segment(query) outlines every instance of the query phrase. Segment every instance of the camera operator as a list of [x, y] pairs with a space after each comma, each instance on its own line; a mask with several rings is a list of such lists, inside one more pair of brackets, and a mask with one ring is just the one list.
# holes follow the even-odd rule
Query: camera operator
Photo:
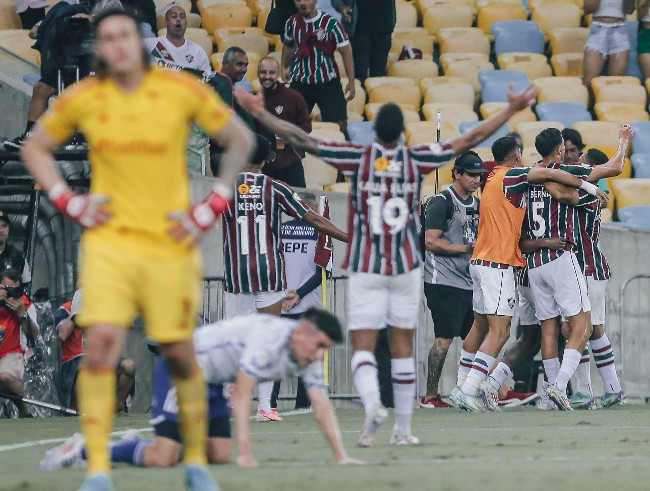
[[[0, 392], [10, 393], [22, 398], [25, 394], [23, 385], [24, 363], [23, 348], [21, 344], [21, 332], [26, 336], [28, 344], [33, 344], [39, 335], [39, 330], [35, 320], [35, 309], [30, 301], [23, 293], [19, 273], [12, 269], [5, 269], [0, 274]], [[17, 406], [20, 418], [29, 417], [26, 408], [22, 402], [13, 401]]]
[[90, 45], [91, 27], [90, 22], [92, 18], [91, 13], [92, 6], [87, 2], [83, 2], [73, 5], [61, 0], [50, 9], [36, 31], [36, 42], [32, 48], [39, 50], [41, 57], [41, 78], [34, 86], [31, 100], [28, 108], [27, 121], [24, 133], [13, 140], [5, 140], [4, 145], [7, 150], [18, 150], [38, 118], [48, 109], [49, 98], [56, 94], [59, 87], [59, 73], [65, 86], [71, 84], [77, 80], [86, 77], [90, 72], [90, 63], [92, 56]]

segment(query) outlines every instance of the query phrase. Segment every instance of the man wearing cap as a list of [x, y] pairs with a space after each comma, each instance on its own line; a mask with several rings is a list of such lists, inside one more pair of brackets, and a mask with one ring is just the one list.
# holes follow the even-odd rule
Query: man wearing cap
[[0, 270], [5, 269], [12, 269], [18, 272], [21, 276], [21, 286], [26, 289], [27, 284], [31, 282], [31, 271], [23, 253], [8, 243], [11, 222], [8, 214], [4, 210], [0, 210]]
[[483, 168], [481, 158], [474, 152], [468, 151], [457, 158], [452, 171], [454, 182], [450, 187], [427, 200], [424, 209], [424, 241], [425, 249], [424, 292], [434, 324], [435, 338], [428, 357], [427, 394], [420, 402], [420, 406], [427, 408], [446, 408], [452, 406], [441, 400], [439, 392], [439, 382], [443, 366], [450, 346], [454, 338], [460, 336], [463, 340], [471, 328], [474, 316], [472, 302], [472, 281], [469, 271], [469, 265], [478, 229], [479, 215], [479, 199], [473, 195], [480, 185], [481, 176], [487, 171]]

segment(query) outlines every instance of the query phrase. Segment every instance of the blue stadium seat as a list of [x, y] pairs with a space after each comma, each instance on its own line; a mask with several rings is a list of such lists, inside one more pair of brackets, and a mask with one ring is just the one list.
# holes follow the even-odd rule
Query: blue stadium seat
[[642, 73], [638, 63], [637, 41], [638, 35], [638, 20], [627, 20], [626, 25], [630, 42], [630, 50], [628, 56], [628, 62], [625, 76], [633, 76], [643, 80]]
[[582, 121], [591, 121], [592, 117], [584, 104], [577, 102], [545, 102], [537, 105], [535, 110], [540, 121], [555, 121], [562, 122], [565, 127], [571, 127], [575, 122]]
[[650, 153], [634, 153], [631, 157], [631, 164], [633, 169], [633, 173], [634, 177], [639, 178], [650, 178]]
[[482, 87], [482, 95], [481, 97], [483, 102], [507, 102], [507, 95], [512, 82], [515, 90], [520, 90], [530, 84], [526, 73], [521, 71], [507, 70], [486, 71], [479, 72], [478, 77]]
[[633, 153], [650, 153], [650, 121], [645, 121], [641, 122], [635, 122], [631, 123], [633, 130], [632, 147]]
[[361, 122], [350, 123], [347, 128], [350, 139], [353, 143], [364, 145], [371, 145], [375, 141], [376, 137], [374, 129], [374, 121], [365, 121]]
[[650, 230], [650, 206], [628, 206], [618, 210], [617, 214], [619, 219], [624, 225], [632, 227]]
[[544, 35], [541, 30], [537, 22], [517, 20], [508, 20], [492, 23], [491, 28], [495, 43], [494, 46], [496, 56], [506, 53], [513, 52], [522, 52], [543, 54], [545, 45]]
[[[485, 147], [490, 148], [494, 142], [498, 139], [507, 135], [511, 131], [509, 125], [505, 124], [499, 128], [496, 133], [489, 137], [485, 140], [477, 145], [477, 147]], [[460, 124], [460, 129], [461, 133], [465, 133], [471, 129], [471, 128], [480, 123], [475, 121], [469, 122], [464, 122]]]

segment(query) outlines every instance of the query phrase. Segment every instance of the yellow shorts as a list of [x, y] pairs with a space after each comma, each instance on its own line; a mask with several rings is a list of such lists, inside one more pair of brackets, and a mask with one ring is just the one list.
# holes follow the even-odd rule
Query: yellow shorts
[[185, 254], [175, 255], [148, 253], [136, 247], [126, 247], [122, 244], [117, 245], [111, 241], [101, 244], [94, 240], [92, 244], [82, 243], [80, 274], [81, 284], [84, 291], [84, 299], [79, 318], [79, 324], [85, 326], [108, 324], [129, 328], [136, 314], [141, 313], [144, 319], [146, 334], [157, 342], [168, 343], [190, 339], [197, 322], [197, 316], [201, 298], [202, 263], [199, 251], [189, 251]]

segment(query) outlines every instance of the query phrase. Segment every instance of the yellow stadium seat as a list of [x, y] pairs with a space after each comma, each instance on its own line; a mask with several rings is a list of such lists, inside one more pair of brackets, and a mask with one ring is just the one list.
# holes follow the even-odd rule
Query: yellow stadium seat
[[[415, 111], [414, 107], [408, 104], [398, 104], [400, 107], [404, 115], [405, 124], [412, 121], [419, 121], [420, 119], [419, 114]], [[369, 103], [365, 105], [364, 114], [368, 120], [374, 120], [379, 110], [385, 103]]]
[[[581, 84], [566, 83], [574, 77], [549, 77], [536, 79], [534, 83], [539, 89], [538, 102], [580, 102], [587, 106], [589, 102], [589, 96], [587, 88]], [[548, 81], [552, 81], [557, 80], [556, 84]]]
[[497, 57], [498, 64], [500, 69], [505, 69], [510, 70], [509, 66], [515, 63], [525, 62], [529, 62], [546, 63], [547, 59], [545, 55], [541, 54], [534, 53], [516, 52], [511, 52], [502, 54]]
[[586, 42], [589, 32], [589, 28], [575, 27], [558, 27], [551, 29], [548, 35], [549, 36], [551, 51], [553, 55], [564, 53], [583, 53]]
[[17, 29], [4, 29], [0, 31], [0, 46], [5, 49], [36, 65], [40, 65], [40, 59], [39, 52], [31, 48], [34, 43], [34, 41], [29, 38], [27, 30]]
[[246, 34], [236, 34], [225, 37], [218, 46], [219, 51], [224, 52], [231, 47], [238, 47], [244, 50], [247, 54], [251, 53], [255, 53], [263, 57], [268, 56], [269, 48], [268, 40], [264, 35], [260, 34], [244, 33]]
[[467, 83], [462, 84], [440, 84], [429, 88], [425, 94], [424, 100], [425, 104], [435, 102], [455, 102], [464, 104], [473, 105], [475, 101], [475, 94], [471, 85]]
[[[196, 28], [200, 27], [201, 23], [201, 19], [200, 15], [195, 13], [188, 12], [186, 13], [187, 19], [187, 24], [188, 28]], [[160, 30], [166, 28], [166, 23], [164, 15], [158, 15], [156, 21], [157, 19], [157, 30]]]
[[340, 128], [338, 124], [334, 122], [313, 122], [312, 125], [312, 132], [317, 131], [323, 130], [332, 131], [340, 131]]
[[317, 157], [307, 154], [303, 160], [303, 164], [305, 176], [306, 186], [309, 189], [323, 190], [323, 186], [328, 186], [336, 182], [337, 174], [337, 170]]
[[[449, 185], [453, 183], [453, 177], [452, 173], [453, 167], [453, 163], [449, 164], [439, 168], [438, 169], [437, 173], [434, 171], [430, 173], [423, 179], [422, 184], [423, 189], [430, 189], [429, 186], [435, 186], [436, 180], [436, 176], [438, 180], [438, 190], [441, 191]], [[429, 143], [424, 140], [422, 141], [418, 141], [418, 143]], [[444, 138], [440, 141], [447, 141]], [[430, 194], [426, 195], [430, 197]]]
[[567, 3], [571, 4], [572, 3], [579, 7], [582, 13], [584, 6], [584, 0], [528, 0], [528, 6], [531, 11], [533, 11], [541, 5], [546, 4], [555, 4], [562, 3], [566, 4]]
[[601, 209], [601, 223], [604, 222], [611, 222], [613, 219], [613, 213], [610, 209], [606, 208], [605, 209]]
[[476, 6], [477, 10], [478, 9], [482, 8], [490, 4], [498, 3], [503, 4], [519, 4], [522, 2], [519, 0], [475, 0], [474, 2]]
[[415, 48], [420, 49], [423, 53], [432, 55], [435, 41], [435, 37], [428, 34], [424, 28], [405, 28], [401, 29], [395, 29], [392, 34], [391, 52], [399, 54], [402, 50], [404, 45], [410, 45]]
[[627, 76], [599, 76], [592, 79], [591, 83], [591, 87], [596, 97], [597, 97], [602, 89], [611, 87], [612, 86], [640, 86], [640, 81], [637, 77]]
[[246, 4], [246, 0], [199, 0], [196, 2], [202, 6], [199, 8], [205, 8], [213, 5], [232, 4], [239, 4], [241, 5]]
[[385, 77], [369, 77], [365, 79], [364, 85], [366, 90], [369, 93], [377, 87], [381, 85], [388, 84], [393, 84], [416, 85], [411, 78], [401, 77], [393, 77], [387, 76]]
[[466, 83], [466, 79], [459, 77], [455, 77], [441, 76], [439, 77], [434, 77], [422, 79], [420, 80], [419, 85], [422, 93], [426, 93], [427, 89], [432, 86], [440, 84], [449, 83]]
[[515, 62], [509, 65], [506, 69], [509, 70], [521, 71], [527, 74], [529, 80], [534, 80], [540, 78], [552, 76], [552, 70], [550, 65], [544, 61], [545, 62], [531, 61], [523, 61], [519, 62]]
[[422, 106], [422, 112], [424, 117], [426, 121], [430, 121], [435, 122], [437, 118], [437, 112], [452, 111], [473, 111], [473, 106], [470, 104], [454, 102], [434, 102], [432, 103], [427, 103]]
[[645, 88], [640, 85], [606, 85], [599, 90], [595, 95], [596, 102], [612, 102], [636, 104], [645, 108], [647, 100], [647, 93]]
[[581, 17], [580, 7], [572, 3], [552, 3], [550, 4], [543, 4], [536, 8], [532, 13], [531, 20], [536, 22], [540, 25], [540, 29], [548, 36], [554, 28], [565, 27], [575, 28], [580, 27]]
[[569, 86], [573, 87], [576, 86], [583, 86], [582, 78], [577, 76], [573, 77], [563, 76], [565, 77], [554, 76], [556, 77], [549, 77], [536, 79], [534, 83], [539, 89], [555, 88], [559, 88]]
[[481, 85], [478, 79], [478, 73], [482, 71], [494, 70], [494, 66], [489, 62], [459, 61], [450, 64], [446, 70], [445, 75], [450, 76], [456, 76], [465, 78], [472, 86], [477, 96], [481, 93]]
[[471, 27], [473, 20], [473, 13], [471, 8], [467, 5], [446, 3], [441, 3], [428, 8], [422, 13], [423, 21], [423, 26], [429, 34], [437, 36], [438, 32], [443, 28], [458, 27]]
[[207, 7], [201, 13], [204, 28], [210, 32], [214, 33], [218, 29], [228, 27], [251, 27], [252, 23], [252, 13], [248, 5], [235, 3], [236, 4], [220, 4]]
[[[533, 122], [537, 120], [536, 116], [530, 107], [528, 107], [514, 114], [508, 122], [511, 128], [515, 127], [519, 122]], [[487, 102], [480, 105], [480, 112], [483, 119], [487, 119], [507, 106], [507, 103], [503, 102]]]
[[368, 103], [381, 102], [383, 103], [390, 102], [401, 104], [408, 104], [414, 107], [415, 111], [419, 111], [422, 98], [419, 87], [414, 85], [400, 84], [383, 84], [376, 87], [368, 93], [369, 98]]
[[432, 61], [420, 60], [415, 59], [411, 60], [404, 60], [393, 63], [388, 69], [388, 76], [410, 78], [417, 84], [420, 79], [434, 77], [438, 76], [438, 67], [436, 63]]
[[534, 146], [532, 147], [524, 147], [522, 154], [522, 166], [531, 166], [542, 159], [541, 156], [537, 151]]
[[541, 131], [547, 128], [556, 128], [560, 130], [564, 129], [564, 125], [560, 122], [548, 121], [538, 121], [534, 122], [521, 122], [514, 126], [517, 132], [521, 134], [523, 141], [524, 147], [535, 147], [535, 138]]
[[441, 29], [438, 33], [438, 41], [440, 45], [440, 50], [441, 54], [455, 52], [471, 52], [489, 55], [490, 51], [490, 40], [480, 28], [449, 28]]
[[0, 30], [6, 30], [21, 29], [21, 22], [15, 7], [13, 3], [9, 3], [5, 4], [0, 4]]
[[[436, 194], [437, 194], [437, 190], [433, 184], [430, 184], [426, 183], [428, 184], [423, 184], [420, 189], [420, 198], [421, 202], [423, 202], [430, 197], [435, 195]], [[432, 173], [435, 175], [435, 172]], [[440, 188], [438, 191], [441, 191]]]
[[[579, 132], [585, 145], [593, 147], [611, 147], [616, 148], [618, 145], [618, 129], [619, 125], [617, 123], [597, 121], [584, 121], [574, 123], [572, 127]], [[607, 154], [611, 156], [611, 153]]]
[[[408, 136], [406, 141], [409, 146], [435, 142], [437, 137], [435, 128], [433, 131], [421, 131], [413, 133]], [[460, 135], [459, 129], [450, 123], [441, 123], [440, 141], [447, 141]]]
[[[355, 97], [351, 100], [347, 102], [347, 108], [348, 112], [351, 112], [361, 114], [363, 113], [366, 101], [366, 94], [361, 85], [360, 81], [357, 79], [355, 79]], [[344, 91], [348, 82], [348, 78], [342, 78], [341, 83], [344, 89]]]
[[604, 102], [599, 102], [593, 106], [599, 121], [603, 121], [619, 123], [626, 123], [634, 121], [648, 121], [650, 118], [645, 108], [645, 105], [641, 105], [630, 103]]
[[440, 117], [441, 127], [446, 125], [458, 132], [461, 123], [471, 121], [478, 121], [478, 116], [472, 109], [468, 109], [466, 105], [457, 105], [460, 107], [454, 107], [449, 103], [430, 103], [426, 105], [426, 110], [424, 111], [426, 120], [432, 124], [437, 124], [437, 117], [440, 112]]
[[528, 14], [526, 10], [520, 2], [512, 3], [498, 2], [494, 2], [478, 8], [477, 23], [477, 27], [484, 31], [488, 37], [492, 38], [491, 27], [494, 22], [509, 20], [527, 20]]
[[564, 77], [568, 76], [573, 77], [583, 76], [584, 57], [584, 53], [562, 53], [551, 56], [551, 62], [555, 75], [559, 77]]
[[333, 129], [327, 128], [318, 128], [316, 129], [312, 128], [312, 132], [310, 134], [314, 137], [323, 140], [341, 142], [345, 142], [345, 136], [340, 130], [337, 124], [337, 128]]
[[466, 61], [485, 62], [489, 62], [489, 56], [483, 53], [463, 52], [452, 52], [448, 53], [445, 53], [440, 56], [440, 61], [444, 71], [446, 72], [450, 64], [459, 61]]
[[397, 1], [396, 4], [396, 28], [409, 28], [416, 27], [418, 18], [417, 11], [415, 7], [409, 3]]
[[[215, 43], [219, 46], [223, 41], [226, 37], [239, 34], [264, 35], [264, 31], [260, 28], [256, 27], [224, 27], [226, 28], [221, 28], [214, 31], [213, 35]], [[224, 50], [218, 49], [222, 52]]]
[[616, 208], [619, 209], [630, 206], [650, 205], [650, 179], [644, 178], [620, 178], [613, 181], [610, 188], [615, 197], [616, 204]]
[[407, 124], [405, 126], [404, 134], [407, 139], [413, 134], [418, 133], [425, 133], [427, 132], [435, 136], [436, 128], [436, 123], [431, 121], [419, 121], [415, 122], [410, 122]]
[[359, 112], [351, 110], [349, 105], [350, 103], [349, 101], [348, 104], [347, 121], [349, 125], [349, 123], [358, 122], [362, 122], [364, 121], [364, 117], [362, 115], [363, 111]]
[[416, 6], [421, 15], [421, 17], [428, 8], [442, 4], [460, 5], [459, 4], [468, 6], [472, 11], [473, 15], [477, 14], [476, 13], [476, 8], [474, 0], [416, 0]]
[[494, 161], [494, 158], [491, 151], [491, 148], [485, 147], [478, 147], [471, 149], [471, 150], [475, 152], [479, 155], [483, 162], [490, 161]]

